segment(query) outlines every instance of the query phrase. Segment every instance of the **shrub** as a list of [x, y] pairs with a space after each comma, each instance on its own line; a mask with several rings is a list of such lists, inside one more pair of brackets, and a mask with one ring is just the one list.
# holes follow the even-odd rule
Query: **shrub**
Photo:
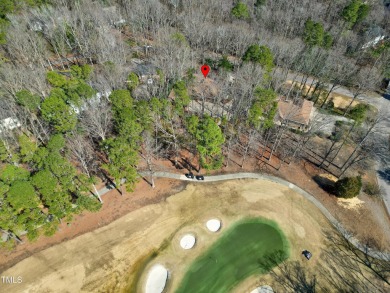
[[130, 46], [130, 47], [134, 47], [137, 46], [137, 42], [136, 41], [132, 39], [129, 39], [124, 42]]
[[318, 137], [323, 138], [327, 138], [327, 134], [322, 131], [318, 131], [315, 133]]
[[139, 81], [138, 77], [135, 73], [131, 72], [128, 76], [127, 81], [127, 86], [128, 90], [132, 91], [133, 90], [139, 85]]
[[343, 132], [341, 131], [334, 131], [329, 138], [330, 140], [338, 142], [343, 138]]
[[59, 87], [61, 88], [65, 86], [68, 82], [66, 77], [54, 71], [51, 71], [47, 73], [47, 79], [50, 84], [55, 87]]
[[335, 108], [334, 102], [332, 100], [330, 101], [327, 103], [326, 102], [325, 109], [331, 110]]
[[356, 197], [359, 193], [362, 187], [362, 183], [361, 176], [357, 176], [355, 177], [346, 177], [337, 181], [335, 185], [335, 192], [337, 197], [347, 198], [351, 198]]
[[6, 32], [9, 25], [9, 23], [6, 19], [0, 18], [0, 45], [2, 45], [6, 44], [7, 41], [6, 36]]
[[363, 122], [367, 114], [367, 110], [369, 109], [368, 105], [362, 104], [358, 104], [349, 112], [349, 116], [359, 124]]
[[40, 96], [33, 94], [30, 92], [26, 90], [22, 90], [16, 93], [16, 101], [18, 104], [23, 106], [32, 111], [36, 111], [38, 108], [40, 104], [41, 99]]
[[240, 1], [233, 7], [231, 12], [234, 17], [241, 19], [248, 19], [249, 17], [249, 13], [248, 8], [246, 4]]
[[324, 35], [322, 45], [323, 48], [328, 49], [332, 47], [333, 43], [333, 38], [330, 33], [325, 32]]
[[366, 183], [363, 188], [363, 191], [367, 194], [373, 196], [379, 196], [381, 192], [380, 193], [380, 188], [378, 184], [376, 183]]
[[92, 71], [92, 67], [87, 64], [85, 65], [80, 66], [76, 65], [72, 65], [71, 68], [71, 73], [72, 77], [77, 79], [86, 80], [89, 78]]
[[225, 55], [221, 58], [223, 59], [220, 59], [218, 63], [219, 67], [227, 71], [232, 71], [234, 67], [234, 66], [228, 59], [226, 55]]
[[192, 83], [195, 79], [195, 75], [194, 75], [196, 71], [195, 68], [189, 68], [186, 72], [186, 82], [188, 83]]
[[180, 45], [189, 46], [188, 42], [186, 38], [182, 33], [176, 32], [171, 35], [172, 39], [178, 44]]
[[265, 5], [266, 4], [266, 0], [256, 0], [255, 4], [254, 5], [255, 7], [259, 7]]

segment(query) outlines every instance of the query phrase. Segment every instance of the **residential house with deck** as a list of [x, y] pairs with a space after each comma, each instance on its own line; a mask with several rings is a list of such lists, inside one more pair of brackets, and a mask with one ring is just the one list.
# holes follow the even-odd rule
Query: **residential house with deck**
[[282, 96], [278, 102], [278, 111], [275, 117], [275, 124], [281, 125], [285, 125], [290, 128], [306, 132], [310, 129], [310, 123], [313, 117], [314, 113], [314, 103], [305, 99], [296, 101], [286, 100]]

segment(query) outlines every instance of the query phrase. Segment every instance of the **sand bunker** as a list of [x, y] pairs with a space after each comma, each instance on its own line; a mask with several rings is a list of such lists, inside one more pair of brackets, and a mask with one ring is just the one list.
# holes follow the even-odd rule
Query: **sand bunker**
[[251, 293], [272, 293], [274, 292], [272, 288], [270, 286], [266, 285], [259, 287], [250, 292]]
[[209, 231], [213, 232], [217, 232], [220, 229], [221, 225], [221, 221], [217, 219], [212, 219], [208, 221], [207, 220], [206, 227], [207, 227]]
[[180, 241], [180, 246], [184, 249], [192, 249], [195, 244], [196, 240], [194, 235], [190, 234], [185, 234]]
[[364, 204], [365, 202], [356, 197], [348, 199], [341, 198], [338, 198], [337, 201], [338, 204], [347, 209], [357, 209], [361, 208]]
[[164, 290], [168, 276], [168, 272], [166, 268], [163, 266], [159, 264], [157, 264], [152, 267], [148, 275], [148, 276], [146, 284], [145, 293], [160, 293]]

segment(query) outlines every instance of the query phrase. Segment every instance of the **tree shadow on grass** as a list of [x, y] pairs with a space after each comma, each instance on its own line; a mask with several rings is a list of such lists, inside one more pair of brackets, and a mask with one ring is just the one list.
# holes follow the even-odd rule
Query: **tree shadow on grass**
[[[280, 252], [273, 255], [268, 255], [260, 264], [262, 268], [269, 269], [270, 281], [275, 292], [313, 293], [318, 292], [376, 292], [381, 293], [390, 292], [390, 260], [386, 253], [381, 253], [376, 255], [385, 259], [381, 260], [369, 256], [367, 252], [371, 249], [383, 250], [373, 239], [367, 238], [362, 240], [361, 251], [348, 241], [353, 235], [345, 232], [344, 236], [333, 229], [328, 230], [324, 229], [323, 233], [326, 245], [309, 260], [302, 258], [302, 260], [283, 260], [283, 256]], [[321, 260], [316, 263], [312, 264], [313, 259]]]
[[307, 267], [305, 267], [304, 262], [298, 261], [292, 261], [287, 259], [287, 255], [282, 251], [278, 251], [271, 254], [265, 256], [263, 260], [259, 261], [260, 266], [265, 272], [269, 272], [272, 279], [277, 285], [282, 292], [299, 292], [312, 293], [316, 292], [316, 287], [317, 283], [316, 276], [310, 273]]
[[320, 270], [323, 278], [323, 282], [330, 286], [334, 292], [381, 292], [379, 293], [389, 292], [390, 288], [390, 260], [387, 254], [380, 252], [376, 253], [377, 257], [382, 257], [383, 260], [371, 257], [368, 252], [372, 249], [380, 250], [384, 249], [378, 245], [374, 239], [367, 237], [361, 240], [360, 249], [357, 248], [348, 240], [355, 235], [347, 233], [343, 235], [332, 230], [323, 230], [323, 234], [327, 241], [327, 247], [322, 252], [322, 258], [326, 260], [326, 265]]

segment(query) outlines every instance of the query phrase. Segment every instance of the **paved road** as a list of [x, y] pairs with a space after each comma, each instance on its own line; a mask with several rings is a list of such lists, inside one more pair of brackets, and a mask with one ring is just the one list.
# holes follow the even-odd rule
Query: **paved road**
[[[387, 141], [390, 136], [390, 99], [389, 94], [387, 98], [386, 98], [374, 92], [369, 92], [358, 96], [356, 100], [367, 103], [377, 108], [381, 113], [383, 115], [388, 118], [382, 121], [377, 129], [379, 130], [374, 133], [372, 133], [374, 141]], [[388, 176], [389, 178], [385, 178], [379, 175], [387, 172], [385, 171], [390, 169], [389, 163], [383, 163], [383, 160], [376, 158], [376, 166], [378, 183], [380, 187], [383, 192], [383, 199], [389, 215], [390, 215], [390, 175]], [[333, 93], [343, 95], [348, 97], [353, 98], [353, 94], [348, 88], [340, 86], [333, 90]], [[302, 82], [302, 76], [294, 73], [289, 73], [286, 80], [292, 80], [295, 78], [296, 82]], [[307, 78], [307, 84], [309, 85], [313, 82], [314, 78]], [[329, 89], [332, 87], [329, 83], [324, 86]], [[390, 157], [386, 160], [390, 162]]]
[[[339, 232], [351, 243], [361, 251], [365, 252], [365, 247], [343, 227], [317, 199], [312, 195], [292, 183], [277, 177], [269, 175], [254, 173], [237, 173], [220, 175], [210, 176], [205, 176], [204, 181], [200, 181], [195, 179], [189, 179], [184, 175], [175, 173], [163, 172], [155, 172], [154, 175], [156, 177], [168, 178], [192, 182], [202, 184], [209, 182], [223, 181], [227, 180], [240, 179], [258, 179], [271, 181], [288, 187], [293, 190], [300, 194], [315, 205]], [[368, 253], [371, 256], [379, 259], [390, 260], [390, 253], [386, 253], [373, 250], [369, 250]], [[144, 172], [139, 175], [148, 176], [148, 172]]]

